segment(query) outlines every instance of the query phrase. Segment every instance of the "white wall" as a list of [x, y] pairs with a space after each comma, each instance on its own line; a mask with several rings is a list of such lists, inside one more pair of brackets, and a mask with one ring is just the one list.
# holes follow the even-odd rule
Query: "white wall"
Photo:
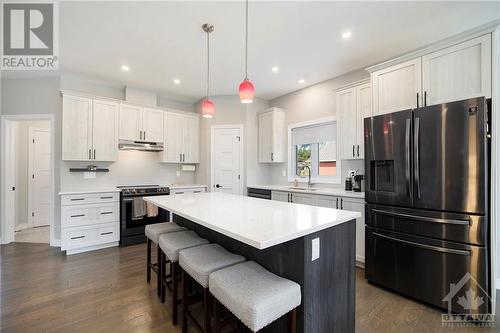
[[16, 160], [15, 164], [16, 170], [16, 217], [15, 226], [18, 227], [18, 226], [28, 224], [29, 213], [28, 212], [28, 188], [29, 174], [28, 176], [29, 168], [29, 127], [46, 128], [50, 129], [50, 121], [15, 121], [15, 128], [16, 135], [15, 142], [15, 155]]
[[[295, 92], [273, 99], [268, 103], [272, 106], [282, 108], [286, 110], [286, 125], [303, 122], [336, 115], [336, 105], [335, 90], [353, 82], [369, 78], [369, 74], [363, 70], [358, 70], [330, 80], [322, 82]], [[322, 186], [329, 187], [344, 187], [343, 183], [348, 169], [359, 170], [363, 175], [364, 171], [364, 162], [361, 160], [343, 160], [341, 165], [342, 175], [340, 185], [322, 184]], [[288, 184], [287, 176], [283, 176], [283, 170], [287, 170], [289, 163], [273, 164], [271, 174], [271, 183], [276, 184]]]

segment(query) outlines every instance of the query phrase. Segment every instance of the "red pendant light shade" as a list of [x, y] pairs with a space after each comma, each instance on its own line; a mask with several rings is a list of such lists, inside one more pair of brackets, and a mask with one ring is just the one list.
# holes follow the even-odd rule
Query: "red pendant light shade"
[[202, 103], [202, 116], [206, 118], [212, 118], [215, 114], [215, 106], [212, 100], [211, 100], [207, 98]]
[[242, 103], [252, 103], [253, 101], [254, 95], [254, 91], [255, 89], [253, 83], [249, 79], [245, 79], [239, 86], [239, 93], [240, 99]]

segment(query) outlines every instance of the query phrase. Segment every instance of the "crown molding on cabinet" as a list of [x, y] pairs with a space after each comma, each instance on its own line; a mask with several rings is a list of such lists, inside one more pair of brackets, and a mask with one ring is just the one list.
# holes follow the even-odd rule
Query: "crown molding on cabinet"
[[368, 78], [356, 81], [350, 83], [337, 88], [335, 88], [332, 90], [336, 92], [341, 91], [350, 88], [355, 87], [359, 85], [371, 83], [371, 80], [368, 76]]

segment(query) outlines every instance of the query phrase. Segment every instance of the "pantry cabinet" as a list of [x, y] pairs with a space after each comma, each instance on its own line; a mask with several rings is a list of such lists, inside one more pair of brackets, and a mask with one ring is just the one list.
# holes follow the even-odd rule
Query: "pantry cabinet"
[[340, 135], [340, 159], [364, 159], [364, 138], [363, 134], [364, 128], [364, 118], [372, 116], [371, 105], [371, 86], [369, 82], [365, 82], [352, 85], [337, 92], [337, 113]]
[[285, 120], [285, 115], [284, 110], [277, 108], [272, 108], [263, 112], [258, 115], [258, 159], [260, 163], [281, 163], [285, 162], [285, 149], [286, 143]]
[[63, 117], [62, 124], [63, 160], [78, 161], [114, 161], [117, 159], [118, 147], [118, 117], [119, 107], [118, 103], [110, 101], [87, 98], [69, 95], [63, 95]]
[[164, 150], [162, 154], [162, 162], [167, 163], [199, 163], [200, 127], [200, 120], [198, 115], [188, 115], [177, 113], [165, 112], [164, 117], [164, 127], [165, 131], [164, 136]]
[[119, 139], [122, 140], [138, 141], [161, 142], [163, 139], [163, 111], [129, 104], [122, 103], [120, 106], [119, 133]]

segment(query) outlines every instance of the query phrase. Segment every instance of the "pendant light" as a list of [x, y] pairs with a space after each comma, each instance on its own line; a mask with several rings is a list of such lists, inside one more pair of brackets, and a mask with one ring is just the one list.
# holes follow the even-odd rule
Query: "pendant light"
[[254, 91], [255, 89], [253, 83], [249, 80], [248, 75], [248, 0], [246, 0], [246, 25], [245, 29], [246, 33], [245, 38], [245, 78], [239, 86], [239, 91], [240, 101], [243, 103], [252, 103], [254, 96]]
[[206, 96], [202, 103], [202, 116], [206, 118], [212, 118], [215, 114], [215, 105], [209, 97], [210, 93], [210, 46], [209, 39], [210, 33], [214, 32], [214, 26], [206, 23], [202, 25], [202, 29], [207, 35], [207, 91]]

